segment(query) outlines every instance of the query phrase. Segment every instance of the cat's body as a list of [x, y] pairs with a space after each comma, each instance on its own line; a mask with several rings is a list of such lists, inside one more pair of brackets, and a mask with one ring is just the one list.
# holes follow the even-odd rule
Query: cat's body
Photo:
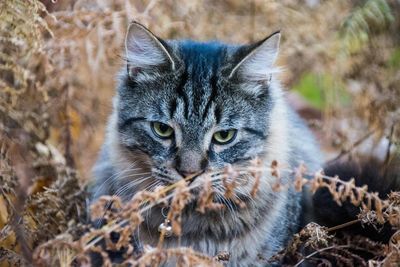
[[[95, 169], [95, 184], [92, 189], [94, 200], [103, 195], [118, 195], [128, 201], [138, 190], [153, 188], [166, 182], [171, 183], [196, 172], [202, 172], [192, 183], [201, 185], [208, 171], [218, 170], [229, 164], [246, 168], [252, 159], [258, 158], [266, 168], [262, 175], [256, 197], [252, 199], [249, 194], [253, 182], [250, 174], [245, 177], [250, 181], [237, 189], [237, 196], [246, 202], [246, 208], [240, 208], [228, 201], [224, 210], [201, 213], [191, 204], [183, 211], [181, 244], [212, 256], [222, 251], [230, 252], [229, 266], [259, 266], [263, 264], [259, 257], [268, 258], [284, 246], [290, 237], [299, 229], [304, 211], [304, 196], [294, 191], [293, 187], [274, 192], [272, 186], [277, 181], [268, 170], [273, 160], [278, 161], [280, 168], [293, 169], [304, 162], [310, 172], [315, 171], [321, 167], [319, 150], [311, 133], [302, 121], [287, 104], [273, 66], [277, 53], [279, 33], [253, 45], [235, 47], [217, 43], [206, 43], [166, 41], [157, 38], [140, 25], [135, 23], [130, 28], [126, 42], [127, 48], [128, 68], [121, 72], [117, 95], [114, 100], [114, 110], [108, 125], [107, 137]], [[139, 231], [140, 241], [156, 246], [159, 236], [158, 227], [164, 220], [160, 208], [154, 208], [145, 217], [145, 221]], [[165, 239], [164, 244], [169, 247], [178, 246], [178, 238], [173, 236]], [[293, 177], [281, 172], [282, 184], [288, 184]], [[215, 181], [217, 187], [222, 181]], [[231, 136], [230, 140], [221, 142]]]

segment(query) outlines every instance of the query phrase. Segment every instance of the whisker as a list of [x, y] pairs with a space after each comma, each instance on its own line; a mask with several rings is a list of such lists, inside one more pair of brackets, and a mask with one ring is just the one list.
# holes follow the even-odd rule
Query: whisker
[[134, 177], [139, 176], [148, 175], [152, 173], [150, 172], [142, 172], [140, 173], [130, 173], [123, 175], [125, 176], [120, 176], [117, 178], [121, 184], [122, 182], [123, 184], [124, 180], [128, 180], [129, 183]]
[[[136, 162], [137, 161], [135, 161], [126, 168], [116, 173], [115, 173], [109, 177], [105, 180], [103, 182], [96, 190], [94, 194], [96, 196], [102, 189], [103, 191], [104, 185], [105, 187], [107, 183], [108, 184], [114, 185], [117, 181], [117, 179], [115, 179], [124, 173], [131, 171], [133, 171], [138, 169], [140, 168], [133, 168]], [[110, 182], [111, 180], [111, 184]]]
[[126, 192], [131, 189], [140, 184], [144, 181], [151, 177], [152, 176], [148, 176], [133, 180], [125, 184], [120, 188], [116, 191], [114, 195], [119, 196], [121, 196]]
[[[162, 174], [158, 173], [154, 173], [158, 175], [155, 178], [161, 181], [168, 182], [166, 183], [171, 184], [175, 181], [174, 180], [172, 177]], [[168, 179], [169, 178], [171, 179]]]

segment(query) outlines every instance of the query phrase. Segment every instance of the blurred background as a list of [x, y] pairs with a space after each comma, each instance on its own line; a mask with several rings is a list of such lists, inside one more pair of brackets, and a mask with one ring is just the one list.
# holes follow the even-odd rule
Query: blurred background
[[289, 102], [306, 120], [318, 138], [327, 160], [376, 157], [381, 167], [378, 171], [386, 175], [388, 169], [395, 171], [400, 148], [400, 0], [355, 0], [351, 1], [321, 0], [254, 0], [250, 1], [232, 0], [179, 0], [69, 0], [1, 0], [0, 5], [0, 266], [30, 266], [37, 246], [61, 233], [69, 240], [82, 236], [78, 222], [85, 221], [87, 211], [84, 186], [90, 180], [90, 172], [104, 138], [106, 121], [111, 111], [116, 72], [123, 66], [123, 40], [128, 23], [133, 20], [141, 22], [161, 38], [194, 39], [204, 41], [217, 39], [229, 43], [248, 43], [261, 39], [275, 31], [281, 30], [282, 38], [278, 65], [283, 69], [281, 77]]
[[129, 21], [134, 20], [141, 22], [162, 38], [192, 39], [204, 41], [217, 39], [229, 43], [250, 43], [281, 29], [282, 37], [279, 64], [283, 69], [281, 80], [287, 90], [288, 100], [309, 122], [319, 139], [328, 159], [351, 155], [360, 151], [365, 154], [373, 153], [385, 161], [389, 161], [391, 153], [397, 149], [400, 132], [400, 0], [326, 1], [321, 0], [283, 1], [264, 0], [242, 1], [237, 0], [201, 1], [184, 0], [180, 1], [134, 0], [12, 1], [2, 2], [1, 23], [3, 33], [1, 39], [2, 52], [0, 56], [1, 106], [2, 130], [9, 139], [15, 139], [17, 127], [24, 128], [25, 135], [18, 131], [18, 142], [26, 142], [33, 134], [39, 142], [55, 148], [60, 155], [59, 159], [78, 169], [83, 182], [87, 180], [98, 151], [103, 141], [107, 117], [110, 113], [115, 84], [115, 74], [122, 65], [124, 35]]

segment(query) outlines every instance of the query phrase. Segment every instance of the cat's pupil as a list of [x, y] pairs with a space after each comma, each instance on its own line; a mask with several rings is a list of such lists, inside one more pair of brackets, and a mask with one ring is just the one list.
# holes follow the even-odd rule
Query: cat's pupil
[[229, 131], [222, 131], [221, 130], [220, 135], [222, 139], [226, 139], [228, 137], [229, 133]]
[[168, 125], [160, 123], [160, 124], [159, 128], [162, 133], [163, 131], [163, 133], [168, 131], [169, 127]]

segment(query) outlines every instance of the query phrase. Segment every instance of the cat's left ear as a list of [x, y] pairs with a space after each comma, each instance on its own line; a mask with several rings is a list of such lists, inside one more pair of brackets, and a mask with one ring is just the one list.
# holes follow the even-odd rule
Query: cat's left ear
[[[278, 31], [264, 39], [255, 44], [245, 48], [245, 54], [240, 57], [242, 58], [232, 70], [230, 73], [229, 78], [231, 78], [236, 75], [239, 75], [241, 79], [249, 81], [257, 81], [259, 82], [268, 81], [273, 73], [277, 72], [277, 68], [274, 68], [274, 64], [277, 58], [279, 50], [280, 36], [280, 32]], [[243, 54], [242, 50], [238, 52]]]
[[155, 70], [159, 67], [165, 66], [173, 70], [175, 69], [175, 63], [167, 48], [167, 44], [156, 36], [149, 30], [138, 22], [132, 22], [129, 26], [126, 37], [125, 42], [126, 54], [128, 71], [131, 76], [139, 72], [151, 72]]

